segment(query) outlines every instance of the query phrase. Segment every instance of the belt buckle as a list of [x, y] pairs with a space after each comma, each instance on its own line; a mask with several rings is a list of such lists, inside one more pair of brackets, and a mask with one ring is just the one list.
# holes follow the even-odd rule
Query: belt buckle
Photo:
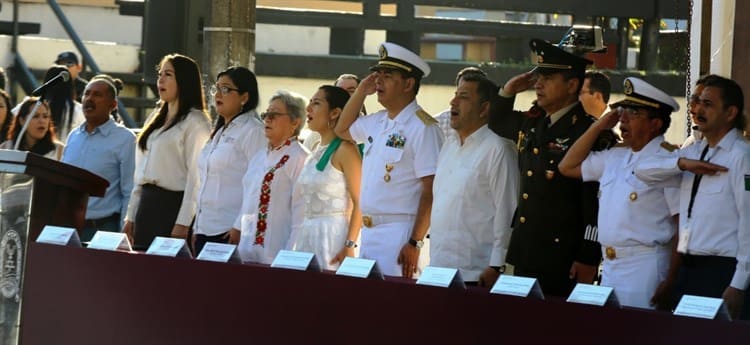
[[612, 260], [616, 258], [616, 250], [612, 247], [606, 247], [605, 250], [605, 254], [607, 258], [608, 259]]
[[364, 226], [369, 228], [373, 226], [372, 217], [368, 215], [363, 215], [362, 217], [362, 221]]

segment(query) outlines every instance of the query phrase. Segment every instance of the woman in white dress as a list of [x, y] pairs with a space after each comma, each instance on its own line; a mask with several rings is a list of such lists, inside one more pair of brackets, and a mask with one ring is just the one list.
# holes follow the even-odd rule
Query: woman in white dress
[[[20, 139], [19, 150], [32, 152], [54, 160], [60, 160], [64, 146], [62, 142], [58, 141], [50, 113], [50, 109], [46, 103], [41, 103], [32, 118], [23, 135]], [[12, 119], [7, 136], [7, 140], [0, 145], [0, 149], [13, 150], [29, 114], [34, 107], [38, 99], [37, 97], [28, 97], [20, 105], [17, 116]]]
[[261, 116], [265, 126], [265, 135], [268, 140], [268, 149], [258, 153], [250, 161], [242, 181], [243, 199], [240, 213], [230, 234], [230, 238], [240, 237], [238, 248], [243, 261], [270, 264], [279, 251], [288, 247], [290, 235], [294, 224], [299, 224], [302, 219], [301, 198], [292, 199], [293, 187], [309, 153], [297, 139], [304, 122], [304, 110], [306, 102], [305, 97], [286, 91], [277, 91], [271, 98], [268, 108]]
[[307, 108], [308, 128], [320, 134], [321, 142], [308, 159], [295, 186], [300, 191], [294, 195], [300, 195], [304, 201], [304, 219], [300, 227], [294, 229], [294, 242], [291, 247], [295, 250], [314, 253], [323, 269], [336, 270], [345, 257], [355, 257], [356, 242], [361, 228], [361, 211], [359, 205], [359, 199], [361, 172], [361, 157], [356, 145], [347, 141], [343, 141], [334, 134], [334, 128], [344, 106], [349, 98], [349, 94], [342, 88], [327, 85], [319, 88], [311, 99]]

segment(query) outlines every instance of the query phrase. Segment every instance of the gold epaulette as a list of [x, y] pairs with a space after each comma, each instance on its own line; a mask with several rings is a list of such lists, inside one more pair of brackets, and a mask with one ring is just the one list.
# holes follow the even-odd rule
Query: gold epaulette
[[665, 141], [661, 143], [660, 146], [669, 152], [672, 152], [679, 148], [679, 146], [671, 144], [671, 143]]
[[429, 125], [438, 123], [438, 120], [437, 120], [422, 109], [420, 109], [416, 112], [416, 116], [426, 125]]

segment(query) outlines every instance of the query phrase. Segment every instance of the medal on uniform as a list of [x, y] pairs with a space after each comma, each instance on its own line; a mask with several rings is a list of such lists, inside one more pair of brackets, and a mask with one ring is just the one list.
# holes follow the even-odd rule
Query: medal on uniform
[[518, 133], [517, 146], [517, 150], [520, 152], [522, 152], [524, 147], [525, 134], [523, 131], [519, 131]]
[[555, 174], [553, 170], [547, 170], [546, 169], [545, 174], [546, 179], [551, 180], [553, 179]]
[[385, 164], [385, 168], [386, 172], [383, 178], [386, 183], [389, 182], [390, 182], [391, 178], [390, 173], [393, 169], [394, 166], [390, 164]]
[[637, 199], [638, 196], [636, 192], [631, 192], [629, 196], [629, 199], [632, 201], [638, 200]]

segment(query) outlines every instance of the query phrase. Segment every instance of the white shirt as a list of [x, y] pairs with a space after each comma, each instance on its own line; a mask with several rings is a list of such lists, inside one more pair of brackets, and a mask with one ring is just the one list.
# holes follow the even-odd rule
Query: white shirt
[[581, 165], [582, 177], [584, 181], [596, 181], [600, 183], [598, 226], [598, 241], [604, 246], [626, 247], [631, 246], [658, 246], [668, 244], [674, 235], [676, 227], [671, 217], [679, 212], [679, 197], [677, 188], [667, 188], [656, 186], [649, 186], [634, 175], [633, 171], [642, 157], [650, 157], [661, 151], [667, 151], [660, 146], [664, 141], [664, 136], [657, 136], [638, 152], [634, 152], [628, 147], [616, 147], [605, 151], [591, 152]]
[[504, 264], [511, 233], [512, 217], [517, 205], [519, 189], [518, 158], [514, 143], [495, 134], [485, 125], [467, 137], [462, 146], [457, 135], [449, 138], [444, 145], [439, 157], [438, 166], [433, 186], [433, 204], [431, 216], [430, 245], [430, 264], [436, 266], [458, 268], [466, 281], [478, 281], [481, 272], [489, 266], [500, 266]]
[[[268, 151], [263, 150], [255, 155], [248, 164], [247, 171], [242, 180], [242, 189], [243, 195], [240, 215], [235, 220], [234, 227], [243, 231], [239, 246], [243, 261], [270, 264], [280, 249], [289, 248], [289, 240], [293, 227], [299, 227], [303, 221], [304, 215], [303, 199], [300, 194], [293, 197], [293, 192], [301, 193], [293, 188], [301, 172], [309, 152], [299, 141], [293, 139], [290, 145], [285, 145], [278, 149]], [[256, 224], [252, 224], [252, 229], [243, 229], [242, 220], [243, 215], [258, 215], [261, 190], [264, 178], [271, 168], [277, 165], [285, 155], [290, 156], [285, 164], [274, 172], [274, 176], [270, 186], [270, 199], [268, 205], [264, 246], [253, 245], [257, 228]], [[245, 231], [250, 232], [247, 237]]]
[[695, 175], [689, 171], [681, 172], [677, 166], [677, 160], [681, 157], [697, 160], [708, 143], [704, 140], [667, 155], [655, 156], [642, 164], [636, 171], [638, 177], [650, 183], [661, 183], [670, 176], [681, 175], [680, 192], [680, 241], [689, 228], [689, 238], [687, 242], [687, 254], [732, 257], [738, 260], [735, 272], [730, 284], [734, 288], [745, 290], [750, 286], [750, 146], [739, 130], [731, 129], [714, 148], [709, 149], [704, 160], [727, 167], [728, 171], [713, 176], [703, 175], [695, 199], [690, 219], [688, 219], [688, 210], [692, 186]]
[[196, 206], [196, 197], [199, 183], [198, 158], [201, 149], [209, 138], [211, 125], [206, 115], [198, 109], [192, 109], [182, 121], [165, 131], [165, 125], [153, 131], [148, 138], [146, 152], [136, 147], [136, 166], [134, 178], [135, 185], [130, 198], [126, 220], [133, 221], [139, 205], [143, 185], [152, 184], [167, 190], [184, 192], [183, 198], [175, 223], [189, 227], [195, 214]]
[[[439, 152], [443, 141], [441, 130], [436, 124], [425, 124], [415, 114], [422, 109], [414, 100], [408, 105], [393, 119], [389, 119], [386, 109], [364, 117], [359, 117], [350, 127], [349, 132], [354, 140], [365, 144], [364, 150], [360, 199], [363, 214], [376, 215], [401, 214], [416, 215], [422, 190], [421, 178], [435, 174]], [[399, 138], [404, 140], [403, 147], [387, 145], [389, 138]], [[388, 173], [390, 179], [387, 183], [384, 177], [387, 173], [386, 164], [393, 165], [392, 170]]]
[[214, 136], [204, 147], [200, 155], [198, 163], [200, 178], [197, 201], [198, 208], [194, 228], [195, 233], [210, 236], [218, 235], [229, 231], [238, 217], [243, 197], [242, 191], [240, 187], [242, 179], [248, 168], [248, 163], [257, 153], [266, 151], [267, 141], [264, 131], [264, 126], [253, 110], [239, 115], [217, 132]]

